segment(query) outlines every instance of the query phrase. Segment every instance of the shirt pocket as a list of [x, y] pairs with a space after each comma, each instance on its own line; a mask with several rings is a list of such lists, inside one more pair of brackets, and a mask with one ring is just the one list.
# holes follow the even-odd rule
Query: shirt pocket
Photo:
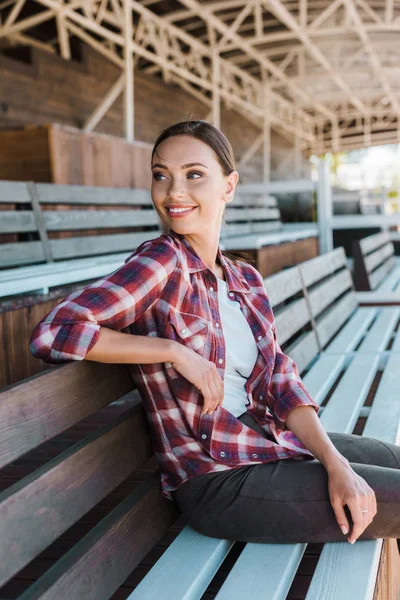
[[169, 323], [172, 327], [173, 339], [200, 354], [203, 354], [206, 346], [208, 331], [208, 324], [206, 320], [194, 314], [181, 312], [171, 308], [169, 315]]

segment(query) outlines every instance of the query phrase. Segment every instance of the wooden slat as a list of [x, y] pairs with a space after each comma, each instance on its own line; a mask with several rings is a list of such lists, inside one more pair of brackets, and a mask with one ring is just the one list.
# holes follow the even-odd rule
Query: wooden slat
[[308, 293], [309, 302], [312, 315], [316, 317], [327, 307], [346, 291], [352, 289], [352, 282], [351, 275], [348, 269], [346, 269], [336, 274], [327, 281], [321, 284], [316, 288], [312, 290]]
[[380, 284], [391, 270], [396, 262], [392, 260], [389, 260], [380, 267], [370, 274], [369, 278], [371, 287], [373, 289], [378, 289]]
[[34, 377], [0, 393], [0, 468], [8, 464], [101, 408], [125, 395], [135, 387], [129, 372], [124, 366], [100, 364], [85, 361], [72, 363]]
[[287, 340], [293, 336], [311, 320], [306, 301], [303, 297], [302, 299], [294, 301], [291, 305], [289, 310], [285, 310], [275, 316], [277, 336], [279, 344], [284, 344]]
[[285, 349], [285, 354], [289, 355], [297, 364], [299, 372], [304, 371], [315, 358], [318, 355], [319, 349], [317, 338], [314, 331], [310, 331], [302, 336], [290, 347]]
[[380, 264], [384, 262], [390, 256], [394, 255], [394, 247], [392, 243], [389, 243], [382, 247], [377, 250], [371, 254], [365, 257], [365, 263], [368, 274], [369, 273]]
[[74, 230], [85, 229], [96, 229], [146, 226], [151, 225], [159, 226], [159, 220], [158, 215], [155, 210], [122, 210], [118, 211], [110, 210], [92, 210], [88, 211], [80, 210], [71, 210], [67, 211], [44, 211], [43, 214], [46, 225], [48, 231]]
[[358, 308], [352, 317], [340, 331], [333, 341], [328, 345], [324, 352], [330, 354], [335, 353], [344, 354], [352, 351], [356, 347], [377, 314], [377, 308]]
[[125, 250], [133, 252], [142, 242], [159, 237], [161, 231], [149, 231], [145, 232], [140, 232], [125, 234], [104, 235], [96, 236], [84, 236], [75, 238], [61, 239], [54, 239], [50, 240], [50, 245], [55, 259], [63, 259], [97, 255], [103, 255], [116, 252], [121, 252]]
[[15, 204], [30, 203], [30, 194], [28, 188], [28, 184], [25, 182], [20, 182], [0, 180], [0, 204]]
[[41, 262], [45, 260], [42, 247], [41, 242], [37, 241], [21, 242], [0, 244], [0, 268]]
[[36, 188], [41, 204], [92, 205], [133, 205], [153, 206], [151, 199], [150, 191], [145, 189], [116, 188], [104, 187], [95, 187], [76, 185], [43, 184], [37, 183]]
[[141, 406], [137, 406], [117, 418], [115, 422], [95, 432], [34, 472], [7, 489], [0, 496], [0, 585], [4, 584], [116, 487], [131, 473], [148, 459], [152, 453], [145, 414]]
[[390, 236], [388, 232], [383, 232], [371, 235], [364, 238], [360, 240], [360, 247], [363, 253], [363, 254], [367, 254], [384, 245], [390, 240]]
[[303, 290], [302, 283], [298, 269], [293, 267], [264, 279], [264, 283], [272, 308], [276, 307], [279, 304]]
[[341, 327], [352, 313], [357, 307], [357, 302], [354, 294], [348, 294], [335, 305], [317, 322], [316, 327], [318, 339], [322, 348], [324, 348], [327, 343]]
[[35, 232], [38, 230], [37, 229], [33, 213], [30, 211], [20, 210], [22, 211], [1, 211], [0, 226], [0, 234], [14, 233]]
[[176, 504], [167, 500], [160, 495], [160, 476], [158, 472], [148, 480], [140, 485], [105, 518], [97, 525], [75, 546], [21, 596], [20, 600], [68, 600], [85, 597], [86, 600], [108, 600], [112, 595], [164, 534], [180, 514]]
[[347, 262], [345, 253], [343, 247], [339, 247], [333, 251], [302, 263], [299, 267], [303, 279], [304, 285], [308, 288], [316, 282], [331, 274], [343, 266], [347, 266]]
[[368, 354], [378, 352], [383, 352], [386, 348], [390, 338], [399, 319], [400, 313], [400, 309], [396, 307], [386, 307], [381, 309], [380, 308], [380, 313], [370, 329], [367, 333], [360, 347], [357, 349], [357, 353]]
[[280, 213], [278, 209], [274, 208], [263, 207], [259, 208], [243, 207], [230, 207], [226, 209], [224, 217], [227, 222], [239, 220], [280, 220]]

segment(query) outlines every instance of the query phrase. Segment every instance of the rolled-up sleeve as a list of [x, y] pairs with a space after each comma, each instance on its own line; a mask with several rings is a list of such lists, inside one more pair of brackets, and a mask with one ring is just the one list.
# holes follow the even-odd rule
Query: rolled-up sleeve
[[50, 363], [58, 363], [71, 360], [82, 360], [97, 341], [101, 326], [116, 330], [121, 330], [133, 323], [160, 297], [165, 286], [177, 263], [177, 255], [174, 246], [165, 238], [157, 238], [142, 243], [128, 259], [123, 266], [106, 277], [91, 284], [80, 290], [74, 292], [52, 310], [33, 330], [30, 342], [30, 350], [34, 356]]
[[269, 392], [268, 396], [269, 400], [268, 405], [272, 412], [275, 424], [280, 429], [285, 429], [285, 423], [288, 416], [291, 411], [299, 406], [312, 406], [318, 415], [320, 407], [313, 399], [304, 385], [299, 374], [297, 365], [293, 359], [292, 359], [283, 352], [276, 338], [275, 323], [273, 326], [275, 345], [275, 363], [270, 383]]

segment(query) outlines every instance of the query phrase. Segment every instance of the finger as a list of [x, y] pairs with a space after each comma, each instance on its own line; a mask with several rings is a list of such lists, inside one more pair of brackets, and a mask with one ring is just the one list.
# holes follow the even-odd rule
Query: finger
[[343, 506], [342, 502], [339, 497], [337, 500], [333, 499], [331, 503], [334, 511], [337, 522], [344, 535], [346, 535], [349, 531], [349, 524]]
[[349, 508], [352, 516], [353, 523], [353, 527], [350, 535], [348, 539], [349, 543], [354, 543], [365, 529], [365, 525], [363, 513], [361, 511], [360, 498], [355, 498], [347, 502]]
[[207, 383], [204, 383], [202, 386], [201, 392], [203, 396], [203, 405], [202, 409], [201, 414], [205, 414], [209, 409], [211, 404], [212, 394], [210, 389]]
[[219, 403], [220, 395], [218, 391], [217, 384], [212, 380], [209, 385], [209, 386], [212, 396], [210, 400], [208, 412], [211, 414], [218, 407]]

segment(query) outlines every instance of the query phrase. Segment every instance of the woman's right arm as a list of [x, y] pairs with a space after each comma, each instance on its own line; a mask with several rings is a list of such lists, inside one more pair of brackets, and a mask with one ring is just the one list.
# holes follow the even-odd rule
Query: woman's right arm
[[149, 364], [153, 363], [170, 362], [174, 361], [179, 351], [179, 344], [173, 340], [155, 337], [134, 335], [111, 330], [102, 326], [95, 344], [90, 351], [86, 353], [85, 359], [98, 362], [107, 363]]
[[169, 278], [176, 268], [177, 258], [175, 248], [166, 240], [155, 239], [142, 243], [124, 265], [103, 279], [97, 281], [71, 294], [51, 311], [34, 329], [31, 336], [30, 349], [34, 356], [50, 363], [58, 363], [73, 360], [89, 359], [102, 362], [147, 363], [155, 362], [158, 355], [162, 359], [169, 356], [170, 341], [146, 336], [133, 336], [122, 331], [141, 317], [148, 308], [160, 298]]

